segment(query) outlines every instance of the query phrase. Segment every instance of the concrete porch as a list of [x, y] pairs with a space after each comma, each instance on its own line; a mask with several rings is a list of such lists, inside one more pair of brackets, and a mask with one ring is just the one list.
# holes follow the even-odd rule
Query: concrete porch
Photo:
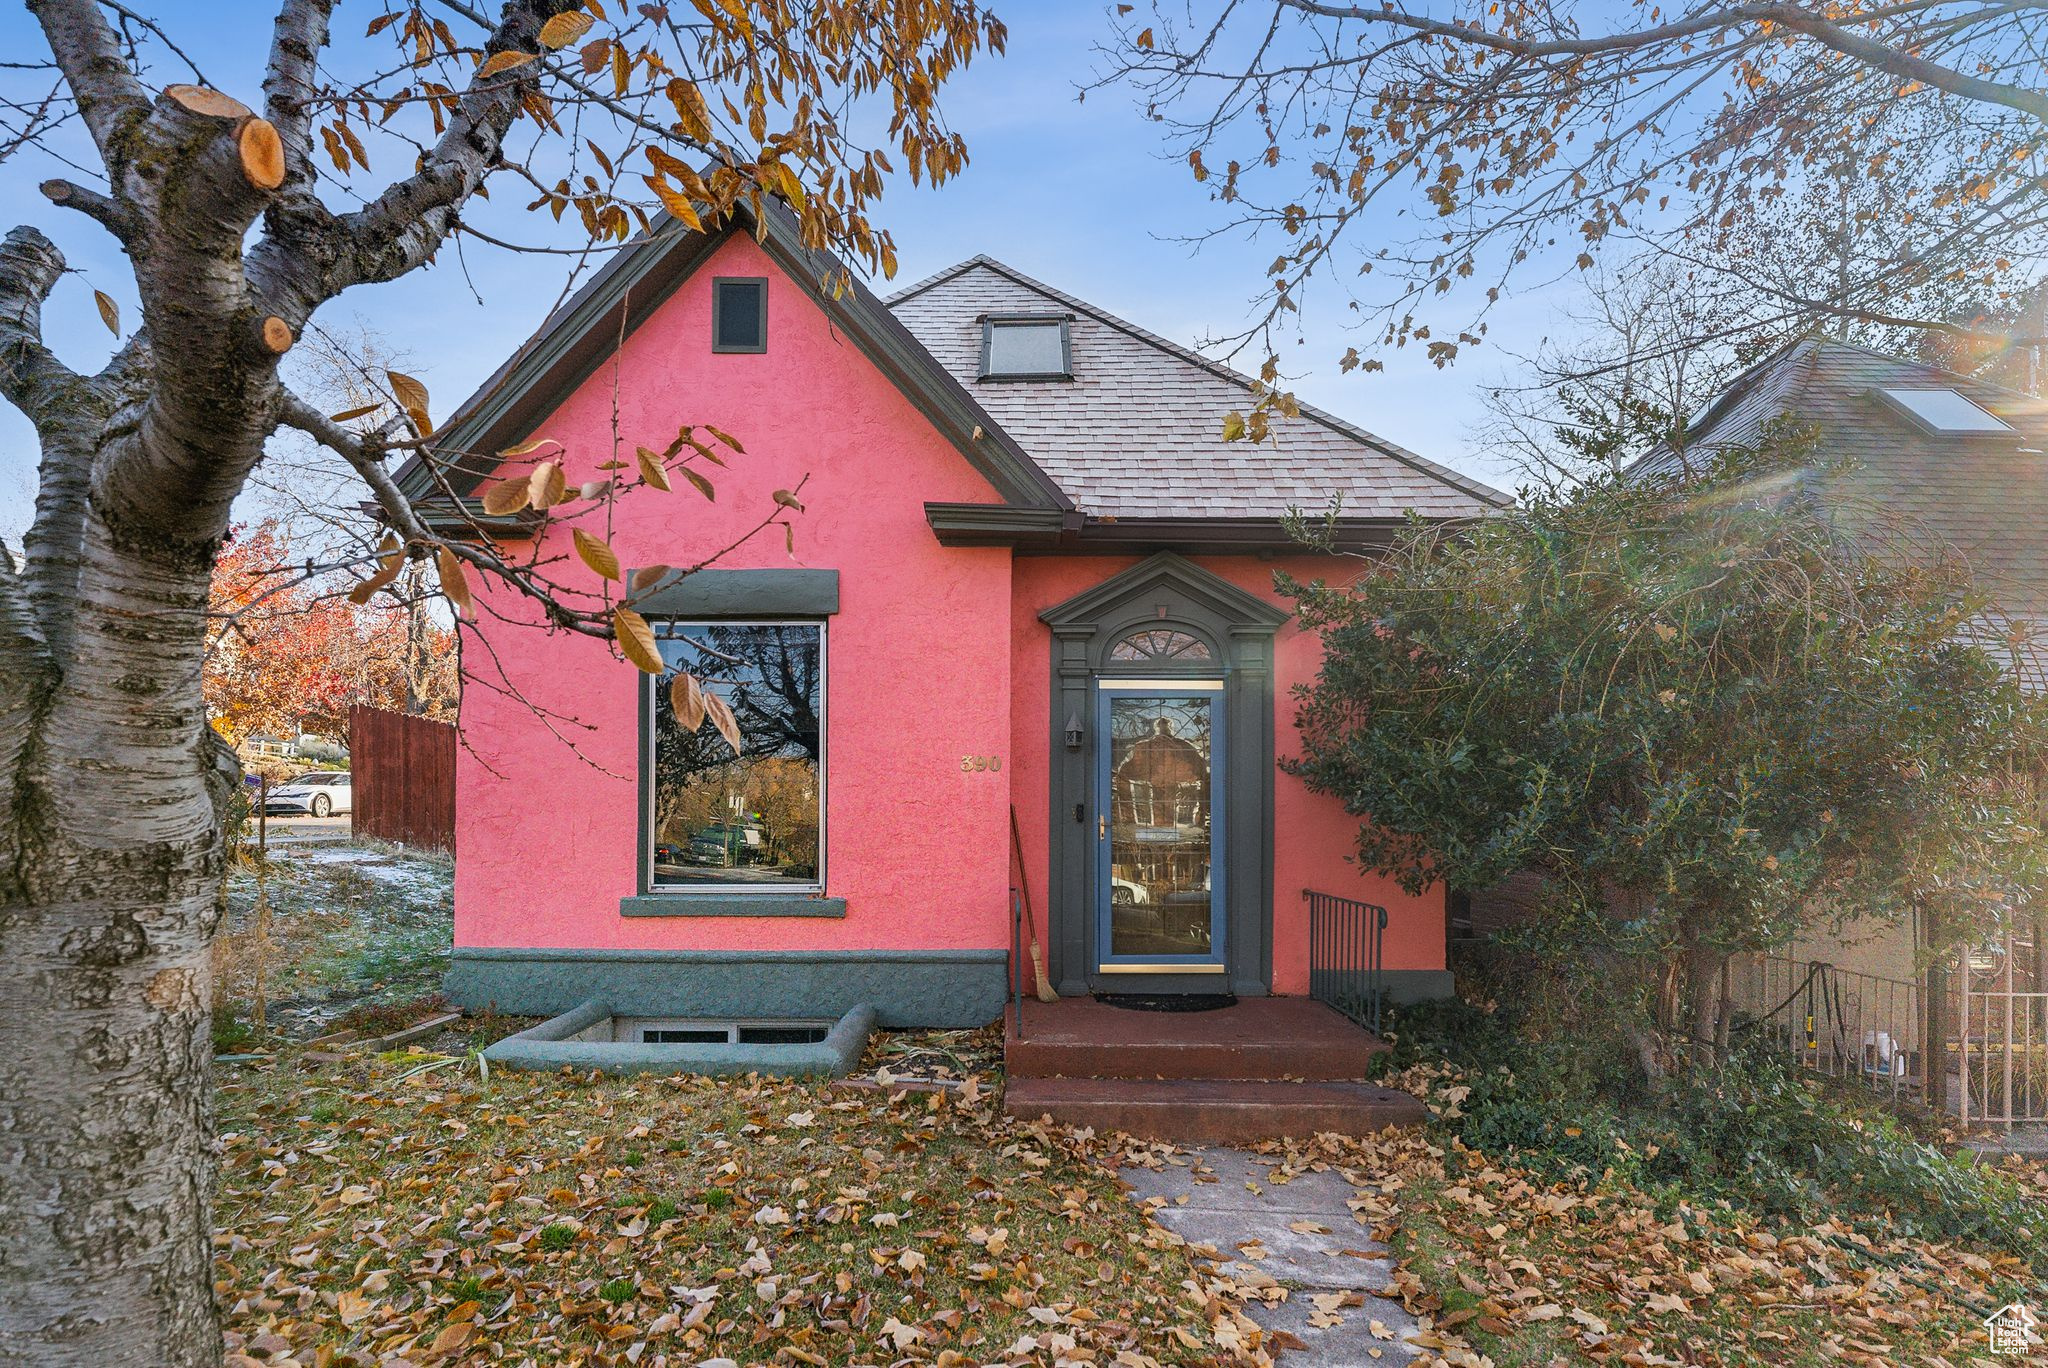
[[1390, 1126], [1419, 1125], [1427, 1113], [1412, 1097], [1363, 1082], [1370, 1059], [1388, 1046], [1321, 1002], [1299, 997], [1245, 998], [1231, 1006], [1204, 1012], [1139, 1011], [1085, 998], [1022, 1002], [1021, 1020], [1013, 1003], [1005, 1021], [1006, 1111], [1021, 1118], [1048, 1115], [1065, 1122], [1183, 1143], [1234, 1144], [1330, 1131], [1365, 1136]]

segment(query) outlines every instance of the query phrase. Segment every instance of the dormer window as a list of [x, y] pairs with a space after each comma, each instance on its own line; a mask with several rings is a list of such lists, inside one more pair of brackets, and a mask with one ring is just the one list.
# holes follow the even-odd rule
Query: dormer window
[[764, 353], [766, 348], [767, 279], [763, 277], [718, 277], [713, 280], [713, 353]]
[[1069, 319], [1067, 315], [990, 315], [984, 317], [980, 377], [983, 381], [1051, 381], [1072, 379]]
[[1996, 437], [2016, 435], [2016, 429], [1954, 388], [1879, 388], [1873, 393], [1884, 403], [1916, 426], [1933, 435], [1963, 437]]

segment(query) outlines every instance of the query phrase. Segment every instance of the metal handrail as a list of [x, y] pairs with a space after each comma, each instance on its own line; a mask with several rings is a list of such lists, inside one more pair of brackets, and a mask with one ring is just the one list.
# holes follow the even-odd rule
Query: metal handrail
[[1386, 907], [1305, 888], [1301, 894], [1310, 906], [1310, 994], [1374, 1033], [1382, 1029], [1385, 992], [1383, 959], [1385, 931], [1390, 920]]
[[1023, 907], [1020, 889], [1014, 885], [1010, 889], [1012, 908], [1012, 942], [1009, 959], [1012, 1005], [1010, 1031], [1013, 1039], [1022, 1039], [1025, 962], [1022, 949], [1023, 939]]

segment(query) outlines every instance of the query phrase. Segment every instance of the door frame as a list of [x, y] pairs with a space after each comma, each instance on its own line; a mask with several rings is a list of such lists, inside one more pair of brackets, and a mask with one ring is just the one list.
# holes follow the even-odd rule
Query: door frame
[[[1049, 881], [1047, 901], [1049, 970], [1060, 993], [1078, 996], [1095, 991], [1264, 995], [1270, 991], [1272, 954], [1274, 737], [1272, 664], [1274, 635], [1290, 618], [1286, 610], [1171, 552], [1161, 552], [1039, 614], [1052, 632], [1049, 750]], [[1219, 713], [1230, 751], [1223, 775], [1222, 804], [1228, 815], [1221, 851], [1225, 873], [1218, 893], [1224, 910], [1223, 973], [1101, 973], [1096, 953], [1098, 889], [1097, 686], [1100, 681], [1171, 688], [1175, 680], [1223, 679]], [[1163, 627], [1188, 631], [1208, 647], [1207, 660], [1112, 662], [1110, 650], [1134, 630]]]
[[1102, 823], [1111, 810], [1114, 778], [1110, 746], [1095, 747], [1094, 785], [1097, 820], [1094, 920], [1096, 924], [1094, 970], [1097, 976], [1141, 974], [1140, 966], [1168, 966], [1175, 975], [1198, 975], [1211, 979], [1207, 985], [1193, 985], [1197, 991], [1214, 991], [1216, 975], [1227, 974], [1230, 810], [1227, 789], [1229, 754], [1223, 681], [1132, 678], [1096, 679], [1095, 735], [1110, 737], [1109, 713], [1116, 698], [1200, 698], [1209, 704], [1210, 851], [1209, 858], [1211, 951], [1206, 955], [1115, 956], [1110, 950], [1114, 901], [1110, 886], [1114, 866], [1112, 842], [1104, 837]]

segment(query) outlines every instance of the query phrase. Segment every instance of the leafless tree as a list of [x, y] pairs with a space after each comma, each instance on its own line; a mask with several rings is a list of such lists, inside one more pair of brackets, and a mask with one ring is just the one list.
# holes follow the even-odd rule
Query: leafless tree
[[1419, 345], [1440, 365], [1485, 338], [1488, 311], [1508, 288], [1591, 268], [1606, 244], [1650, 235], [1711, 265], [1735, 234], [1757, 244], [1782, 206], [1804, 195], [1847, 186], [1876, 206], [1851, 269], [1756, 280], [1786, 315], [1969, 333], [1971, 323], [1891, 311], [1936, 280], [1999, 293], [2016, 265], [2039, 263], [2048, 217], [2042, 158], [2048, 94], [2038, 87], [2048, 12], [2027, 0], [1890, 0], [1863, 6], [1697, 0], [1676, 6], [1597, 6], [1565, 0], [1459, 0], [1444, 6], [1291, 0], [1158, 1], [1121, 18], [1102, 81], [1134, 88], [1196, 177], [1212, 186], [1220, 217], [1205, 233], [1259, 233], [1278, 244], [1253, 322], [1230, 342], [1276, 354], [1274, 330], [1324, 294], [1357, 311], [1364, 336], [1340, 361], [1345, 368], [1380, 366], [1375, 349]]

